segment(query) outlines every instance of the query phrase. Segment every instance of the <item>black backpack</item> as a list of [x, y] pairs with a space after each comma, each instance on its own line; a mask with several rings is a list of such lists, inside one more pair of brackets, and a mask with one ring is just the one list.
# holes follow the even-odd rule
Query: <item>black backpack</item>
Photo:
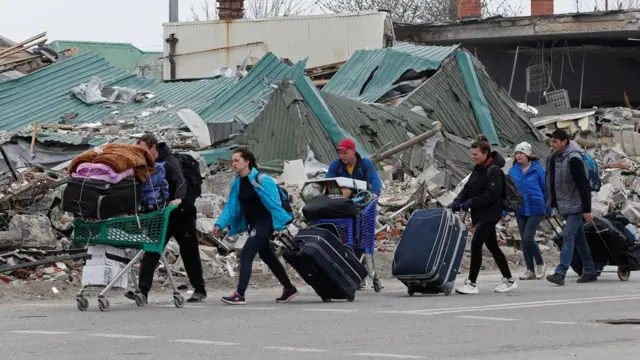
[[[288, 192], [285, 188], [280, 185], [276, 184], [278, 191], [282, 208], [293, 216], [293, 209], [291, 205], [290, 197]], [[258, 184], [262, 184], [261, 183], [262, 176], [267, 176], [259, 171], [256, 177]]]
[[201, 196], [203, 179], [200, 172], [200, 165], [198, 161], [194, 159], [191, 155], [184, 153], [175, 153], [174, 155], [179, 161], [182, 167], [183, 172], [187, 185], [187, 197], [194, 202], [197, 198]]
[[503, 202], [502, 200], [503, 210], [510, 212], [515, 212], [519, 209], [524, 205], [524, 200], [517, 187], [514, 181], [509, 174], [504, 174], [501, 168], [496, 165], [492, 165], [496, 168], [494, 171], [498, 171], [502, 174], [503, 180]]

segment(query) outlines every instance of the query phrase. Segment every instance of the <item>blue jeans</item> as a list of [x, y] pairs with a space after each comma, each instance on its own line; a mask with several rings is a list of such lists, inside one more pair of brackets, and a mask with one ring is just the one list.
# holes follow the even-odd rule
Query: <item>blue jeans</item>
[[555, 273], [562, 275], [566, 275], [573, 257], [574, 251], [574, 247], [583, 263], [583, 274], [591, 274], [595, 273], [594, 265], [589, 246], [586, 240], [583, 225], [583, 213], [578, 213], [565, 216], [566, 222], [565, 228], [561, 233], [563, 240], [560, 257], [560, 263], [557, 267]]
[[518, 226], [522, 241], [523, 256], [527, 269], [535, 272], [534, 265], [534, 260], [536, 265], [543, 265], [544, 263], [540, 249], [535, 239], [535, 234], [542, 217], [541, 215], [532, 215], [530, 216], [516, 216]]

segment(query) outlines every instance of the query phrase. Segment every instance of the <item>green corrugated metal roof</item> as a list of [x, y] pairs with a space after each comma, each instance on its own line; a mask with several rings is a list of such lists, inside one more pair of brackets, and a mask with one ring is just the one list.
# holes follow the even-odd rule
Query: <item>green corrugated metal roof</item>
[[[71, 95], [70, 89], [96, 76], [103, 80], [105, 86], [118, 86], [151, 91], [155, 97], [142, 103], [132, 103], [117, 109], [122, 115], [141, 112], [148, 108], [153, 108], [159, 105], [165, 105], [173, 110], [180, 107], [188, 107], [197, 112], [203, 108], [236, 80], [232, 78], [222, 78], [192, 82], [161, 83], [155, 80], [143, 79], [116, 67], [95, 53], [85, 53], [51, 65], [21, 78], [0, 83], [0, 130], [15, 131], [37, 122], [41, 124], [59, 122], [65, 114], [78, 113], [77, 117], [70, 121], [74, 123], [82, 123], [102, 121], [116, 109], [103, 108], [97, 105], [88, 105]], [[146, 121], [166, 125], [180, 123], [179, 118], [170, 110], [146, 117]]]
[[[305, 158], [307, 154], [307, 145], [314, 153], [317, 160], [327, 164], [336, 159], [335, 142], [328, 134], [323, 124], [314, 113], [311, 107], [293, 83], [283, 82], [273, 94], [263, 112], [247, 127], [245, 140], [247, 144], [255, 153], [260, 163]], [[432, 121], [407, 109], [399, 108], [391, 108], [363, 103], [323, 92], [322, 99], [340, 127], [351, 137], [361, 143], [367, 151], [373, 152], [386, 145], [393, 146], [409, 140], [409, 133], [420, 134], [431, 127]]]
[[206, 123], [219, 123], [232, 121], [237, 117], [242, 117], [248, 124], [254, 120], [266, 104], [270, 95], [284, 78], [294, 79], [303, 74], [306, 64], [306, 60], [298, 62], [295, 66], [291, 66], [281, 61], [273, 53], [267, 53], [252, 69], [247, 76], [231, 87], [207, 107], [202, 110], [199, 114]]
[[162, 52], [146, 52], [141, 50], [129, 43], [90, 42], [84, 41], [77, 41], [57, 40], [52, 42], [49, 46], [55, 50], [60, 51], [72, 48], [77, 48], [80, 53], [94, 52], [102, 56], [118, 68], [135, 73], [138, 66], [152, 64], [160, 62], [159, 58], [163, 56]]
[[396, 83], [404, 73], [410, 70], [418, 72], [438, 69], [441, 63], [459, 46], [455, 45], [446, 47], [432, 46], [415, 46], [407, 44], [403, 44], [397, 47], [378, 50], [359, 50], [340, 69], [323, 89], [323, 91], [337, 95], [366, 102], [374, 102], [378, 100], [386, 93], [394, 88]]
[[[452, 134], [465, 139], [475, 138], [481, 131], [473, 109], [464, 79], [455, 59], [449, 59], [444, 62], [439, 71], [400, 102], [398, 106], [409, 108], [416, 106], [422, 107], [431, 119], [441, 122], [445, 131]], [[541, 142], [540, 134], [531, 124], [529, 120], [517, 107], [511, 98], [504, 94], [504, 90], [500, 89], [481, 68], [475, 67], [478, 81], [487, 103], [499, 138], [503, 147], [513, 147], [523, 141], [528, 141], [541, 152], [539, 156], [546, 156], [545, 144]]]

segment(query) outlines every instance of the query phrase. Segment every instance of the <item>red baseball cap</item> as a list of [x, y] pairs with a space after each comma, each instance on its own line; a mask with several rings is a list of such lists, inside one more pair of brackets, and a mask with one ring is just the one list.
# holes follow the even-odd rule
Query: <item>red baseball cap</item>
[[352, 139], [346, 138], [339, 143], [337, 150], [356, 150], [356, 146], [354, 141]]

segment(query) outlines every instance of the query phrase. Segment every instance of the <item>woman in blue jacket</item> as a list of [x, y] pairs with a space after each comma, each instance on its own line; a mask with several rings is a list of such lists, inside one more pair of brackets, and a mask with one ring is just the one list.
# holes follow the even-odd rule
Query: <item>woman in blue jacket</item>
[[277, 258], [270, 241], [274, 231], [280, 232], [285, 230], [287, 225], [292, 219], [292, 215], [282, 207], [278, 188], [274, 180], [270, 177], [258, 172], [255, 155], [245, 148], [238, 148], [233, 151], [232, 158], [232, 165], [237, 175], [232, 183], [228, 200], [224, 209], [217, 221], [213, 231], [214, 235], [229, 225], [230, 229], [229, 237], [248, 230], [249, 236], [240, 254], [239, 282], [236, 291], [231, 296], [223, 297], [222, 302], [233, 305], [245, 305], [245, 292], [248, 286], [254, 259], [257, 253], [284, 287], [283, 294], [275, 301], [281, 303], [290, 301], [298, 295], [298, 291], [292, 284], [282, 264]]
[[551, 214], [551, 209], [545, 208], [546, 200], [545, 170], [540, 163], [537, 157], [533, 156], [531, 145], [526, 141], [515, 146], [515, 154], [516, 160], [510, 169], [509, 174], [515, 183], [524, 200], [524, 204], [515, 214], [519, 230], [522, 240], [523, 254], [527, 270], [520, 280], [527, 280], [542, 279], [546, 273], [546, 268], [538, 245], [535, 239], [536, 231], [540, 222], [545, 215]]

